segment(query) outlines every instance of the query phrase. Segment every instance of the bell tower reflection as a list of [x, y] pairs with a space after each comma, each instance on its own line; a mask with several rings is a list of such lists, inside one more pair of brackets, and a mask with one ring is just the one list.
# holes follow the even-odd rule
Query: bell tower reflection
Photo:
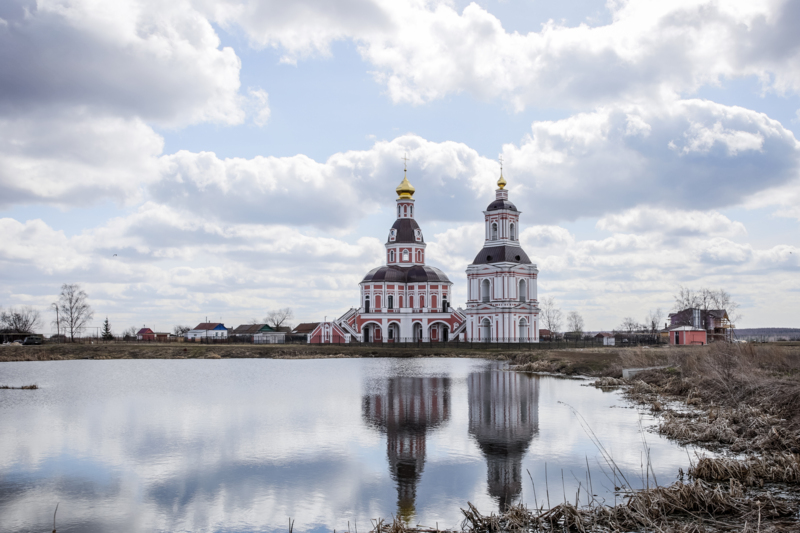
[[538, 430], [538, 378], [514, 372], [495, 371], [470, 374], [468, 378], [469, 433], [477, 442], [487, 461], [489, 494], [498, 501], [501, 512], [505, 510], [520, 496], [522, 486], [521, 461]]
[[377, 393], [365, 395], [362, 399], [362, 416], [366, 422], [387, 435], [387, 453], [391, 477], [396, 482], [398, 494], [398, 516], [407, 522], [415, 515], [416, 488], [424, 468], [426, 448], [426, 434], [448, 420], [450, 416], [450, 379], [443, 377], [420, 378], [416, 377], [394, 377], [387, 380], [385, 388]]

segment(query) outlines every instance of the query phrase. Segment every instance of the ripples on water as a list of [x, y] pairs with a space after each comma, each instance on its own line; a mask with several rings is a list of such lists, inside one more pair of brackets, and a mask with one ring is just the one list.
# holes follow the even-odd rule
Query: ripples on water
[[[643, 443], [638, 421], [643, 415], [626, 405], [617, 393], [605, 393], [572, 380], [515, 374], [495, 363], [466, 359], [392, 359], [276, 360], [229, 360], [65, 361], [5, 363], [0, 367], [0, 384], [39, 384], [39, 391], [0, 390], [0, 531], [50, 531], [54, 506], [59, 501], [58, 531], [286, 531], [292, 516], [295, 531], [346, 531], [348, 521], [367, 532], [372, 518], [399, 516], [411, 522], [457, 528], [461, 520], [460, 508], [470, 500], [486, 513], [520, 501], [539, 505], [575, 499], [579, 484], [585, 502], [588, 460], [595, 495], [613, 504], [615, 483], [605, 462], [569, 408], [574, 407], [587, 421], [632, 484], [642, 484]], [[687, 451], [649, 432], [645, 435], [659, 483], [670, 483], [688, 463]]]

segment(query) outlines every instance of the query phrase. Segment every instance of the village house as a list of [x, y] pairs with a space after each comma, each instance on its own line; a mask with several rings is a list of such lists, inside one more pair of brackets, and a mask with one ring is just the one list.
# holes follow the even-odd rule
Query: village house
[[[707, 310], [696, 308], [688, 308], [681, 311], [669, 314], [670, 325], [668, 329], [673, 332], [677, 327], [687, 326], [706, 331], [706, 338], [708, 342], [723, 341], [730, 341], [734, 326], [731, 322], [725, 309]], [[672, 336], [671, 344], [675, 336]]]
[[186, 333], [186, 340], [200, 340], [204, 339], [211, 340], [211, 339], [215, 340], [226, 339], [228, 335], [228, 331], [223, 323], [200, 323], [194, 328]]

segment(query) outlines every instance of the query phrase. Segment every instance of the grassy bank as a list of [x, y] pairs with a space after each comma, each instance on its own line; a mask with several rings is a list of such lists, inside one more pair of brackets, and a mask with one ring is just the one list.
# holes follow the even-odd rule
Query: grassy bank
[[291, 358], [295, 359], [312, 358], [379, 357], [450, 357], [483, 358], [504, 360], [510, 358], [514, 360], [525, 357], [527, 352], [517, 352], [493, 346], [467, 348], [462, 346], [448, 344], [394, 347], [362, 345], [309, 345], [305, 344], [267, 345], [238, 344], [146, 343], [72, 344], [67, 343], [38, 346], [0, 346], [0, 361], [38, 361], [84, 359], [133, 359], [270, 358]]
[[[523, 524], [522, 528], [531, 531], [653, 531], [676, 532], [731, 531], [798, 531], [800, 510], [800, 345], [764, 345], [720, 343], [704, 347], [670, 347], [621, 350], [616, 360], [587, 372], [603, 377], [594, 382], [598, 388], [624, 388], [627, 398], [650, 410], [660, 419], [657, 431], [683, 444], [693, 444], [720, 453], [717, 457], [699, 457], [688, 472], [689, 481], [628, 494], [626, 503], [611, 508], [590, 502], [582, 508], [565, 504], [554, 510], [515, 510], [491, 519]], [[575, 362], [550, 356], [518, 359], [517, 370], [533, 372], [563, 372], [575, 369]], [[655, 366], [668, 367], [639, 373], [631, 380], [620, 380], [622, 368], [641, 368]], [[486, 526], [477, 526], [472, 531], [491, 531]]]

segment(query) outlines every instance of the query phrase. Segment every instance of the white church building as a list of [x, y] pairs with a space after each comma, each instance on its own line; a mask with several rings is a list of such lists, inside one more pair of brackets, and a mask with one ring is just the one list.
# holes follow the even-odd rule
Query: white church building
[[484, 212], [486, 235], [483, 247], [467, 270], [468, 298], [466, 311], [452, 308], [452, 281], [439, 269], [425, 264], [426, 245], [421, 229], [415, 219], [414, 188], [405, 176], [396, 190], [398, 196], [396, 200], [397, 219], [390, 229], [385, 246], [385, 264], [368, 272], [359, 284], [361, 301], [359, 308], [352, 308], [334, 322], [320, 322], [308, 337], [308, 343], [348, 342], [355, 341], [368, 343], [473, 341], [478, 342], [538, 342], [537, 270], [519, 244], [519, 211], [508, 199], [505, 180], [501, 171], [496, 198]]

